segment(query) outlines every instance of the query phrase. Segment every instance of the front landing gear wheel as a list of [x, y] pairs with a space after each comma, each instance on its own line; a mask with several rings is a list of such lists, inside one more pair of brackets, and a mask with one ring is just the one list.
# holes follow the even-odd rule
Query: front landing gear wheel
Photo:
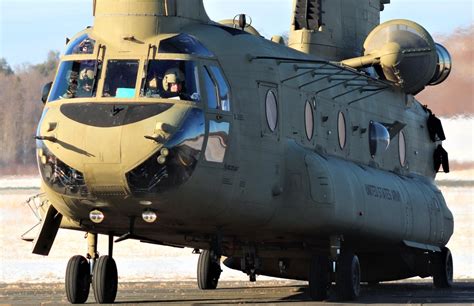
[[330, 262], [327, 256], [316, 256], [311, 259], [310, 269], [308, 277], [309, 285], [309, 291], [311, 299], [315, 301], [323, 301], [327, 299], [330, 282], [329, 280]]
[[197, 280], [199, 289], [204, 290], [212, 290], [217, 288], [217, 286], [221, 272], [222, 272], [220, 265], [219, 258], [213, 258], [211, 252], [207, 250], [203, 250], [199, 257], [197, 269]]
[[448, 248], [443, 248], [442, 253], [435, 253], [432, 258], [431, 263], [431, 267], [433, 278], [433, 283], [436, 288], [451, 288], [453, 284], [453, 261], [451, 253]]
[[336, 286], [338, 297], [343, 300], [354, 300], [358, 298], [360, 294], [360, 266], [358, 257], [354, 254], [349, 252], [344, 253], [340, 256], [337, 262], [336, 271]]
[[113, 258], [106, 256], [101, 256], [96, 262], [94, 266], [93, 273], [93, 281], [92, 281], [96, 302], [101, 304], [108, 303], [114, 303], [116, 297], [118, 284], [118, 276], [116, 264]]
[[70, 303], [75, 304], [82, 304], [86, 302], [89, 295], [91, 278], [90, 277], [90, 268], [88, 260], [82, 256], [77, 255], [70, 259], [67, 265], [65, 280], [65, 286], [67, 298]]

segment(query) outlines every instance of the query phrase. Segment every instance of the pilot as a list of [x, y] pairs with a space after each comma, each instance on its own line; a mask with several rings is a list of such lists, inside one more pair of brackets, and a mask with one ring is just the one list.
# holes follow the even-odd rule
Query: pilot
[[79, 85], [77, 95], [77, 97], [91, 97], [92, 95], [94, 76], [94, 72], [93, 70], [89, 68], [85, 68], [80, 72], [79, 77]]
[[66, 92], [62, 97], [62, 98], [67, 99], [75, 98], [77, 93], [78, 85], [78, 73], [75, 71], [70, 71], [70, 74], [68, 80], [68, 86]]
[[146, 93], [145, 96], [148, 97], [155, 97], [159, 98], [160, 96], [160, 91], [158, 87], [158, 78], [155, 73], [152, 78], [148, 80], [146, 89]]
[[169, 98], [182, 99], [186, 99], [183, 97], [184, 89], [184, 84], [185, 80], [184, 73], [178, 68], [172, 68], [167, 70], [163, 78], [163, 82], [162, 84], [165, 91], [168, 97]]
[[76, 53], [83, 54], [92, 54], [93, 52], [94, 46], [91, 40], [90, 39], [86, 39], [80, 43], [78, 47], [78, 52]]

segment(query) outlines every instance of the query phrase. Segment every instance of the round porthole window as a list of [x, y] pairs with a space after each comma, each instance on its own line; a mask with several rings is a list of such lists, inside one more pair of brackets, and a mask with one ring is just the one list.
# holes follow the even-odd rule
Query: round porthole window
[[308, 139], [309, 140], [311, 140], [313, 138], [314, 130], [314, 113], [313, 108], [310, 102], [308, 101], [307, 100], [305, 107], [305, 123], [306, 135]]
[[404, 132], [400, 132], [399, 135], [399, 153], [400, 163], [402, 167], [405, 167], [406, 165], [406, 141], [405, 137]]
[[344, 114], [341, 112], [339, 112], [338, 119], [338, 133], [340, 149], [342, 150], [345, 148], [346, 142], [346, 120]]
[[276, 129], [278, 121], [278, 108], [277, 99], [274, 92], [270, 89], [267, 93], [266, 100], [266, 116], [268, 127], [273, 133]]

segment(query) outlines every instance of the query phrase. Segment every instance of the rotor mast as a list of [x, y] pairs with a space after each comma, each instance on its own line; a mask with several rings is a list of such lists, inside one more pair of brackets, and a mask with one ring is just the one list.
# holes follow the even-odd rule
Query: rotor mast
[[380, 24], [380, 11], [384, 10], [384, 5], [390, 3], [390, 0], [293, 0], [293, 16], [289, 39], [289, 45], [291, 48], [329, 60], [338, 61], [345, 59], [357, 57], [363, 55], [363, 43], [367, 36], [374, 28]]

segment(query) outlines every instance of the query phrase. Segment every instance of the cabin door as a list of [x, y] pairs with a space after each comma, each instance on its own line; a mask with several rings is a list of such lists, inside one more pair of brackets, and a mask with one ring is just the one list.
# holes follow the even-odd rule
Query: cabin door
[[208, 179], [209, 187], [214, 198], [214, 203], [209, 203], [217, 214], [223, 212], [230, 202], [232, 196], [235, 183], [235, 177], [236, 173], [239, 169], [237, 158], [238, 153], [234, 120], [234, 108], [232, 102], [232, 97], [229, 84], [217, 62], [209, 61], [204, 64], [201, 68], [201, 81], [203, 85], [202, 99], [206, 114], [206, 135], [203, 154], [201, 161], [203, 173]]

